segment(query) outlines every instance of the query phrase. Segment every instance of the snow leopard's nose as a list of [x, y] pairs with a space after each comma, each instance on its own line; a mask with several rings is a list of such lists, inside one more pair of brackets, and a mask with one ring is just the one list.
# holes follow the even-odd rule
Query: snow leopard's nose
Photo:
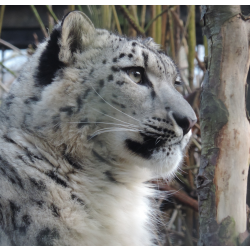
[[175, 120], [179, 127], [181, 127], [183, 131], [183, 136], [188, 133], [193, 126], [194, 126], [197, 121], [197, 120], [196, 116], [195, 119], [191, 119], [190, 117], [179, 115], [181, 114], [173, 113], [173, 116]]

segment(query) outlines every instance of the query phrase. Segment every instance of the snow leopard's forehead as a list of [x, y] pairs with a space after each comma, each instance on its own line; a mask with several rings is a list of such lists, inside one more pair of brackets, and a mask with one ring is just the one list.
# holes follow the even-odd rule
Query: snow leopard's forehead
[[[93, 42], [89, 48], [89, 52], [92, 56], [92, 60], [98, 59], [98, 60], [102, 59], [103, 64], [108, 63], [123, 67], [129, 67], [136, 66], [142, 67], [146, 70], [156, 74], [160, 77], [171, 77], [175, 79], [178, 75], [178, 71], [176, 66], [171, 58], [169, 57], [161, 50], [159, 45], [154, 42], [152, 38], [128, 38], [124, 36], [120, 36], [109, 31], [100, 29], [96, 29], [96, 36]], [[84, 55], [86, 61], [86, 54], [88, 54], [88, 50]]]

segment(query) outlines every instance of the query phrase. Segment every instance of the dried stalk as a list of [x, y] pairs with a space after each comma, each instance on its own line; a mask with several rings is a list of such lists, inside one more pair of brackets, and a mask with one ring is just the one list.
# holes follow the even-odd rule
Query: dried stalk
[[156, 21], [159, 17], [170, 9], [174, 7], [175, 6], [170, 6], [166, 9], [165, 9], [151, 20], [150, 21], [146, 27], [145, 29], [145, 33], [146, 33], [154, 21]]
[[46, 5], [47, 9], [52, 17], [53, 17], [56, 22], [58, 23], [59, 21], [52, 9], [49, 5]]
[[175, 61], [176, 57], [175, 56], [175, 50], [174, 35], [174, 28], [173, 19], [171, 11], [167, 12], [169, 13], [168, 17], [169, 17], [170, 35], [170, 41], [171, 55], [174, 61]]
[[186, 235], [185, 239], [186, 243], [190, 246], [193, 246], [192, 237], [188, 229], [188, 227], [186, 221], [181, 212], [181, 210], [179, 210], [178, 213], [183, 223], [185, 228], [186, 228]]
[[190, 16], [190, 18], [188, 26], [188, 56], [189, 74], [189, 84], [191, 89], [193, 89], [194, 68], [195, 49], [196, 43], [195, 22], [195, 5], [191, 5], [189, 8]]
[[0, 43], [13, 50], [21, 54], [22, 54], [21, 50], [8, 42], [3, 40], [4, 39], [0, 39]]
[[10, 73], [15, 77], [16, 77], [16, 74], [11, 70], [5, 66], [4, 66], [2, 62], [0, 62], [0, 65]]
[[172, 214], [171, 218], [168, 223], [167, 228], [167, 229], [171, 229], [172, 226], [178, 214], [178, 210], [176, 208]]
[[145, 24], [146, 10], [146, 5], [144, 5], [142, 6], [141, 19], [141, 26], [143, 30]]
[[9, 90], [6, 86], [1, 83], [3, 82], [0, 82], [0, 86], [5, 92], [9, 92]]
[[130, 24], [140, 35], [145, 36], [145, 33], [143, 29], [138, 25], [133, 17], [129, 12], [125, 5], [120, 5], [119, 7], [124, 16], [128, 21]]
[[[47, 33], [51, 33], [53, 29], [55, 22], [54, 24], [54, 19], [50, 13], [49, 11], [48, 16], [48, 20], [49, 32]], [[49, 6], [48, 7], [47, 9], [52, 10], [52, 5], [48, 5], [45, 7]]]
[[[185, 25], [184, 30], [184, 34], [187, 34], [187, 31], [190, 19], [191, 13], [189, 10], [188, 14]], [[187, 5], [187, 7], [188, 7], [188, 6]], [[190, 7], [190, 6], [189, 5], [189, 7]]]
[[184, 170], [191, 170], [199, 168], [199, 166], [190, 166], [192, 167], [186, 167], [182, 169]]
[[5, 9], [5, 5], [3, 5], [1, 6], [0, 15], [0, 36], [1, 38], [1, 33], [3, 21], [3, 18]]
[[[161, 44], [162, 30], [162, 15], [155, 21], [155, 31], [156, 33], [155, 38], [155, 42], [159, 44]], [[156, 5], [156, 15], [160, 14], [161, 13], [162, 13], [162, 6], [160, 5]]]
[[[185, 238], [185, 234], [184, 233], [173, 230], [167, 229], [167, 232], [175, 234], [183, 238]], [[197, 243], [197, 239], [192, 237], [192, 241], [195, 243]]]
[[134, 18], [137, 24], [139, 25], [139, 22], [137, 14], [137, 5], [133, 5], [129, 6], [131, 7]]
[[122, 34], [122, 33], [119, 21], [116, 10], [114, 5], [112, 5], [112, 8], [114, 16], [117, 29], [120, 35]]
[[45, 37], [48, 37], [48, 34], [42, 21], [39, 14], [38, 13], [34, 5], [30, 5], [31, 8], [37, 20], [38, 21], [42, 31]]
[[82, 5], [77, 5], [77, 7], [79, 11], [83, 12], [83, 10], [81, 6]]
[[74, 11], [75, 9], [75, 5], [69, 5], [68, 9], [69, 7], [69, 11]]
[[111, 21], [111, 17], [110, 6], [108, 5], [102, 5], [101, 8], [101, 15], [102, 23], [102, 27], [106, 29], [110, 29]]
[[176, 11], [171, 10], [171, 12], [176, 22], [176, 23], [180, 28], [183, 34], [182, 37], [182, 43], [185, 49], [186, 54], [188, 54], [188, 46], [186, 38], [187, 34], [186, 33], [186, 29], [184, 27], [183, 22], [178, 16], [175, 12]]
[[201, 152], [201, 146], [195, 138], [192, 138], [192, 141]]
[[[174, 20], [174, 36], [175, 46], [176, 62], [178, 66], [179, 64], [179, 54], [181, 43], [180, 35], [181, 31], [179, 25], [178, 26], [178, 21], [174, 19], [173, 22]], [[180, 6], [176, 6], [176, 10], [171, 10], [172, 14], [174, 13], [178, 18], [179, 20], [180, 12]]]
[[[149, 30], [149, 36], [155, 39], [156, 35], [156, 24], [155, 22], [153, 23], [152, 24]], [[155, 5], [151, 5], [150, 8], [151, 20], [153, 20], [155, 18], [156, 14], [156, 7]]]
[[[164, 14], [163, 12], [162, 19], [162, 38], [161, 43], [163, 47], [164, 51], [166, 48], [166, 36], [167, 20], [167, 12], [165, 12]], [[162, 6], [163, 10], [165, 10], [169, 7], [166, 5], [164, 5]]]
[[162, 183], [158, 183], [154, 181], [151, 182], [155, 184], [158, 186], [159, 190], [164, 191], [173, 191], [170, 193], [169, 194], [181, 203], [188, 206], [192, 208], [197, 212], [198, 212], [198, 201], [192, 198], [183, 192], [175, 189], [171, 187], [167, 184]]
[[[128, 25], [128, 36], [131, 37], [136, 37], [137, 35], [137, 31], [130, 25]], [[131, 13], [133, 13], [132, 6], [130, 6], [132, 5], [128, 6], [128, 11]]]

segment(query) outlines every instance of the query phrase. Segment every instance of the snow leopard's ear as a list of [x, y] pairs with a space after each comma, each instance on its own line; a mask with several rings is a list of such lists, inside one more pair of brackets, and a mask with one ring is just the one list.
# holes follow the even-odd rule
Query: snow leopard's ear
[[83, 12], [78, 11], [74, 11], [67, 14], [63, 19], [61, 23], [61, 47], [59, 55], [60, 62], [68, 63], [72, 57], [73, 53], [82, 51], [86, 49], [91, 43], [93, 41], [94, 35], [96, 31], [94, 26], [90, 20]]
[[143, 42], [144, 44], [157, 50], [160, 48], [160, 45], [156, 44], [153, 38], [149, 37], [143, 40]]

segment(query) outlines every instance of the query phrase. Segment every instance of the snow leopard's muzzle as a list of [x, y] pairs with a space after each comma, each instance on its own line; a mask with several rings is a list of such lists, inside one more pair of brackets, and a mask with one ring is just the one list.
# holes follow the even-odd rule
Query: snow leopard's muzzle
[[191, 135], [189, 132], [194, 125], [197, 121], [196, 115], [190, 105], [182, 98], [180, 104], [186, 104], [182, 110], [178, 107], [174, 109], [167, 107], [164, 113], [162, 112], [150, 117], [146, 117], [142, 122], [142, 132], [139, 133], [142, 137], [142, 141], [135, 141], [131, 139], [126, 139], [126, 145], [129, 150], [142, 157], [146, 159], [150, 159], [152, 157], [153, 153], [161, 151], [162, 153], [166, 152], [167, 156], [170, 152], [172, 148], [180, 147], [181, 151], [183, 151], [187, 144]]

